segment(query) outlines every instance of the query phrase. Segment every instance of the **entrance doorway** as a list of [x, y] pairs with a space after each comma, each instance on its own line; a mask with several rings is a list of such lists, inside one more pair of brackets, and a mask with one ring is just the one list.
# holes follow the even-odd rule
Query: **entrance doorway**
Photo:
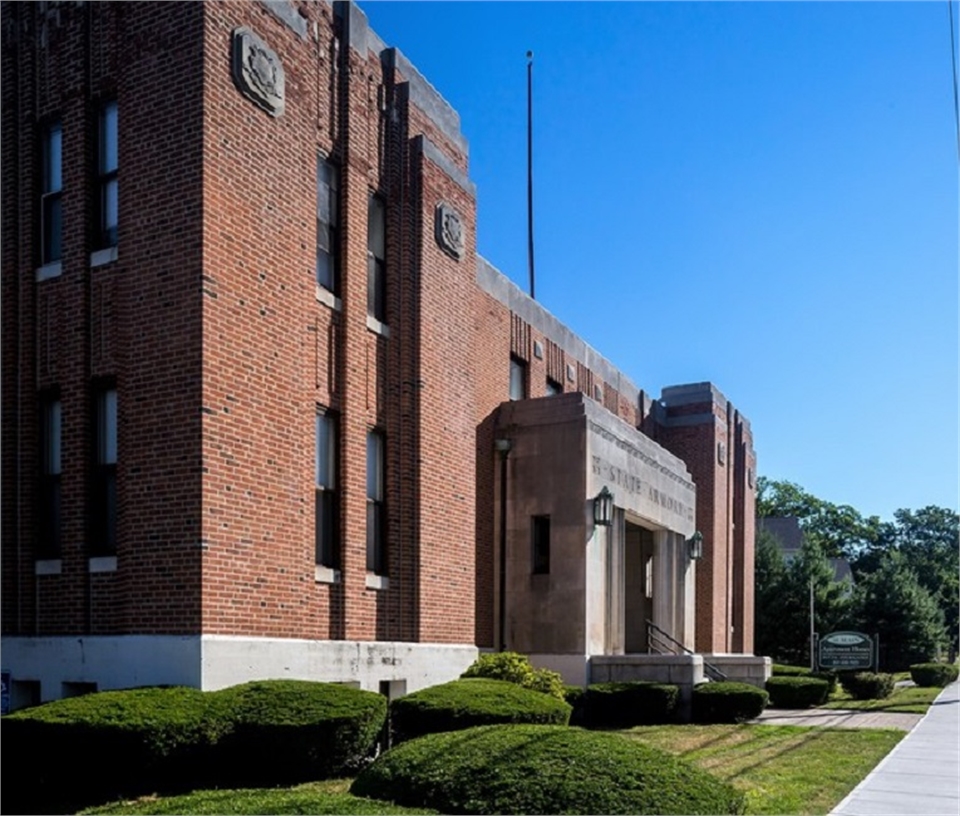
[[626, 653], [648, 653], [646, 621], [653, 619], [654, 601], [654, 558], [655, 548], [653, 531], [627, 521], [625, 525], [624, 544], [625, 600], [624, 647]]

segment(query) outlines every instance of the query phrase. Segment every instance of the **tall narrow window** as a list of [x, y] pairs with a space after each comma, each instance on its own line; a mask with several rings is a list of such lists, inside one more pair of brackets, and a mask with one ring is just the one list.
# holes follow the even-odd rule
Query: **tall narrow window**
[[62, 131], [60, 122], [51, 123], [44, 131], [42, 146], [41, 237], [41, 266], [61, 260], [62, 224]]
[[518, 358], [511, 356], [510, 365], [509, 396], [511, 400], [522, 400], [526, 398], [527, 394], [527, 368], [526, 363]]
[[385, 320], [385, 207], [383, 199], [375, 194], [371, 194], [368, 207], [368, 314], [381, 322]]
[[546, 381], [546, 394], [549, 396], [558, 395], [563, 393], [563, 386], [558, 382], [548, 377]]
[[41, 397], [40, 408], [40, 479], [38, 540], [37, 554], [39, 558], [58, 558], [60, 553], [61, 524], [61, 401], [55, 396]]
[[99, 227], [98, 242], [100, 248], [117, 246], [118, 232], [118, 116], [117, 103], [113, 101], [106, 104], [100, 109], [99, 128], [98, 172], [99, 190]]
[[369, 431], [367, 439], [367, 570], [380, 575], [386, 574], [386, 556], [384, 504], [384, 435], [378, 431]]
[[550, 572], [550, 516], [546, 515], [532, 516], [532, 572], [536, 574], [546, 574]]
[[336, 166], [322, 157], [318, 157], [317, 164], [317, 236], [316, 259], [316, 280], [318, 284], [334, 294], [339, 294], [338, 211], [338, 172]]
[[316, 416], [315, 487], [315, 528], [316, 564], [331, 568], [339, 568], [339, 503], [337, 491], [337, 467], [338, 427], [336, 417], [327, 411]]
[[91, 516], [91, 551], [96, 555], [116, 555], [117, 485], [116, 475], [117, 455], [117, 393], [115, 388], [98, 390], [95, 400], [95, 456], [93, 480], [93, 504]]

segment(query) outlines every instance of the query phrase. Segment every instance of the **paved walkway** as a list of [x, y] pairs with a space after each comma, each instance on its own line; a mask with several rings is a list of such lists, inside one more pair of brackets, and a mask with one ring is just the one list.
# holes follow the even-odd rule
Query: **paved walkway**
[[832, 812], [831, 816], [934, 816], [940, 814], [960, 815], [960, 683], [954, 682], [943, 691], [916, 726]]
[[756, 719], [751, 722], [766, 725], [787, 725], [844, 728], [889, 728], [910, 731], [924, 718], [923, 714], [895, 713], [875, 711], [828, 709], [817, 708], [807, 709], [782, 709], [768, 708]]

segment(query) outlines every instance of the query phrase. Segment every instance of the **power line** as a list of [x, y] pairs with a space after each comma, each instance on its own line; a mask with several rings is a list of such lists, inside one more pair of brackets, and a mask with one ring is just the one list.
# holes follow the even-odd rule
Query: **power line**
[[953, 83], [953, 94], [955, 114], [955, 122], [957, 135], [958, 157], [960, 161], [960, 104], [958, 104], [958, 88], [957, 65], [954, 28], [953, 5], [952, 0], [948, 0], [948, 5], [950, 28], [951, 56]]

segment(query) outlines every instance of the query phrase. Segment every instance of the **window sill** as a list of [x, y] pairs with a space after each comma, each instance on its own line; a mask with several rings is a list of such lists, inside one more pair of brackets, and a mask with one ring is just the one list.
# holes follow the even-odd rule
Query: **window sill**
[[385, 590], [389, 589], [389, 580], [388, 576], [368, 572], [366, 575], [366, 588], [376, 590]]
[[332, 292], [317, 283], [316, 288], [316, 300], [335, 311], [342, 311], [342, 303], [340, 298], [336, 297]]
[[368, 314], [366, 319], [367, 329], [385, 338], [390, 338], [390, 331], [388, 326], [372, 316]]
[[315, 565], [315, 583], [338, 584], [341, 579], [340, 571], [332, 568], [321, 565]]
[[35, 561], [35, 575], [60, 575], [62, 571], [62, 561], [59, 559], [42, 559]]
[[88, 567], [88, 573], [104, 573], [117, 571], [117, 556], [102, 556], [89, 558]]
[[43, 265], [36, 269], [36, 280], [37, 282], [60, 277], [62, 273], [62, 261], [56, 261]]
[[117, 260], [118, 256], [118, 250], [117, 246], [113, 246], [93, 252], [90, 256], [90, 267], [93, 268], [111, 263]]

